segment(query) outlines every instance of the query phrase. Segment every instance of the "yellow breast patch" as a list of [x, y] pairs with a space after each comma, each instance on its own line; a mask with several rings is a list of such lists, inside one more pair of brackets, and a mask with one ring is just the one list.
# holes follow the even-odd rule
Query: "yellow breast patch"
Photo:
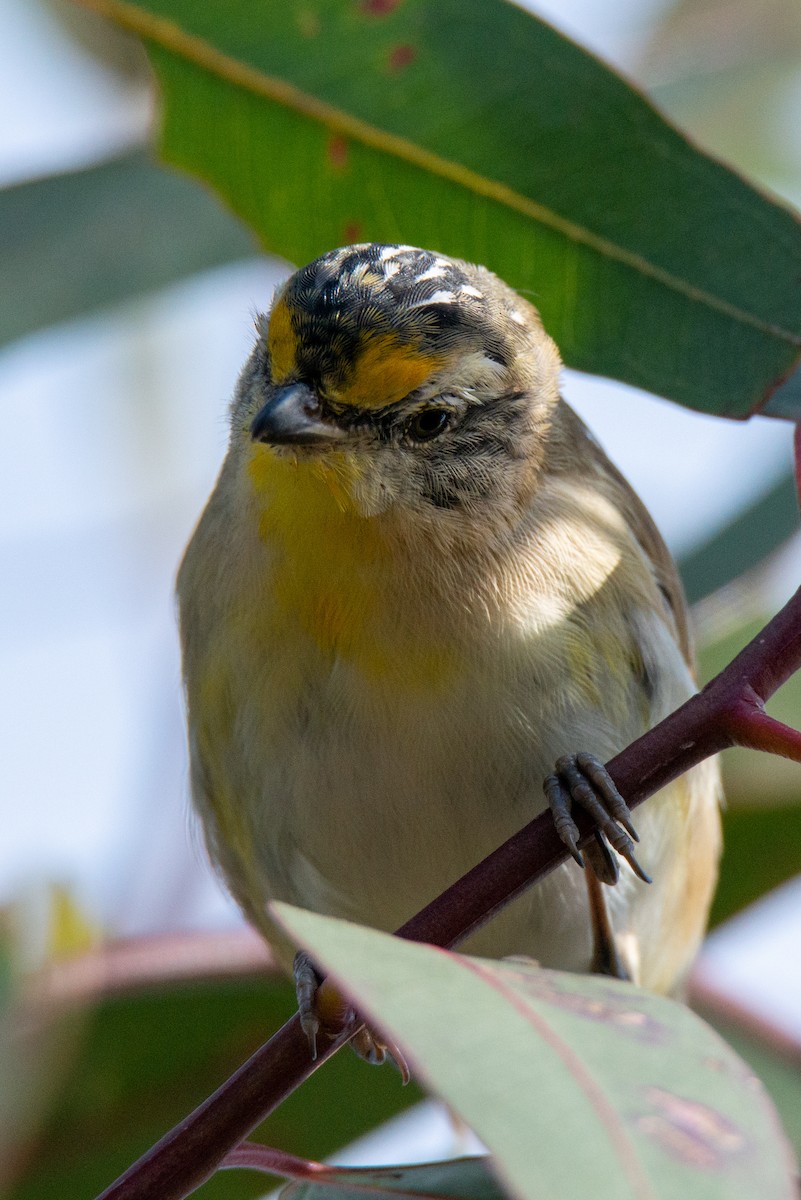
[[385, 524], [377, 517], [366, 517], [358, 511], [348, 489], [357, 468], [348, 452], [333, 450], [320, 459], [297, 461], [279, 456], [267, 446], [255, 446], [247, 469], [260, 503], [260, 537], [271, 549], [270, 596], [261, 598], [255, 617], [265, 642], [289, 645], [298, 638], [298, 626], [324, 655], [349, 661], [368, 678], [414, 689], [435, 687], [453, 676], [452, 650], [415, 624], [405, 627], [398, 593], [403, 585], [403, 571]]

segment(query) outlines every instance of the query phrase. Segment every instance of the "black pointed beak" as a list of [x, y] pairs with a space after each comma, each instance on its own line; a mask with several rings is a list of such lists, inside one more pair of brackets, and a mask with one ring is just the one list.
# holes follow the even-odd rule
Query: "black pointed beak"
[[346, 435], [345, 431], [331, 420], [323, 418], [319, 399], [311, 388], [301, 383], [294, 383], [277, 389], [272, 397], [257, 414], [251, 425], [251, 435], [254, 440], [273, 445], [322, 445], [342, 440]]

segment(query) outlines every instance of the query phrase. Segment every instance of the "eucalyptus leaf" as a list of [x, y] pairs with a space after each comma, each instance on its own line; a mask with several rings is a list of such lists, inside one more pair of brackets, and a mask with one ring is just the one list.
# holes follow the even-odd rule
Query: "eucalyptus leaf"
[[801, 354], [801, 227], [794, 215], [693, 146], [617, 74], [538, 18], [503, 0], [244, 0], [232, 5], [226, 0], [81, 0], [144, 37], [163, 95], [162, 149], [166, 158], [210, 182], [270, 249], [301, 263], [338, 244], [363, 240], [405, 241], [484, 263], [533, 298], [570, 366], [623, 380], [703, 410], [741, 418], [762, 407]]
[[505, 1200], [506, 1194], [500, 1187], [488, 1166], [489, 1160], [477, 1156], [433, 1163], [353, 1169], [333, 1168], [329, 1174], [321, 1173], [315, 1180], [294, 1181], [286, 1185], [280, 1192], [281, 1200], [364, 1200], [365, 1195], [392, 1199], [399, 1197], [446, 1200]]
[[731, 581], [758, 566], [797, 533], [800, 527], [796, 481], [792, 470], [782, 474], [755, 500], [679, 561], [679, 567], [688, 600], [693, 603], [711, 594]]
[[0, 294], [0, 345], [53, 324], [96, 312], [107, 306], [151, 292], [201, 270], [254, 255], [257, 246], [249, 232], [208, 193], [182, 175], [154, 164], [144, 150], [137, 149], [120, 157], [79, 170], [16, 185], [0, 192], [0, 254], [3, 264], [3, 288]]
[[757, 1079], [718, 1035], [685, 1007], [615, 980], [543, 970], [521, 962], [495, 962], [461, 956], [276, 903], [271, 908], [283, 927], [329, 972], [366, 1019], [400, 1045], [420, 1079], [456, 1111], [487, 1145], [501, 1179], [520, 1200], [541, 1200], [542, 1196], [592, 1195], [595, 1200], [681, 1200], [696, 1196], [709, 1200], [788, 1200], [795, 1196], [794, 1169], [774, 1111]]

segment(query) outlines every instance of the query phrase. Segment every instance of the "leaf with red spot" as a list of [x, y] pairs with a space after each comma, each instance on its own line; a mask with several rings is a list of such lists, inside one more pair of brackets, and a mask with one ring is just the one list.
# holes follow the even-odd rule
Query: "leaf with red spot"
[[681, 1005], [614, 980], [548, 971], [524, 963], [485, 961], [403, 941], [375, 931], [277, 904], [274, 911], [283, 926], [331, 975], [371, 1025], [401, 1047], [417, 1077], [451, 1106], [487, 1145], [502, 1183], [520, 1200], [540, 1200], [544, 1196], [592, 1195], [595, 1200], [754, 1200], [791, 1200], [795, 1197], [794, 1166], [775, 1113], [762, 1088], [743, 1061], [705, 1023]]
[[414, 46], [407, 44], [399, 44], [391, 49], [389, 57], [389, 65], [391, 70], [396, 71], [402, 70], [410, 66], [415, 60], [417, 51]]
[[[162, 147], [165, 158], [209, 181], [270, 249], [295, 262], [305, 262], [350, 236], [422, 245], [485, 264], [533, 298], [570, 366], [627, 381], [695, 408], [740, 418], [760, 409], [793, 416], [801, 412], [801, 376], [792, 374], [801, 353], [801, 227], [796, 216], [695, 147], [621, 77], [535, 16], [502, 0], [248, 0], [232, 5], [223, 0], [82, 0], [143, 36], [164, 93]], [[346, 138], [349, 150], [344, 168], [328, 153], [332, 138]]]

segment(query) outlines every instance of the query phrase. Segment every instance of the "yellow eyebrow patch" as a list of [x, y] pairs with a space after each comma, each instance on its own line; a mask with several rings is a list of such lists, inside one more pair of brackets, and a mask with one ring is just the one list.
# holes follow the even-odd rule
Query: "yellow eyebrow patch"
[[267, 343], [270, 356], [273, 380], [279, 384], [285, 381], [296, 368], [296, 363], [298, 340], [292, 322], [290, 311], [284, 299], [279, 297], [272, 309], [269, 320]]
[[343, 402], [366, 408], [376, 408], [397, 402], [423, 384], [442, 363], [441, 357], [422, 353], [414, 346], [400, 342], [393, 334], [380, 334], [370, 338], [355, 363], [351, 377], [338, 396]]

